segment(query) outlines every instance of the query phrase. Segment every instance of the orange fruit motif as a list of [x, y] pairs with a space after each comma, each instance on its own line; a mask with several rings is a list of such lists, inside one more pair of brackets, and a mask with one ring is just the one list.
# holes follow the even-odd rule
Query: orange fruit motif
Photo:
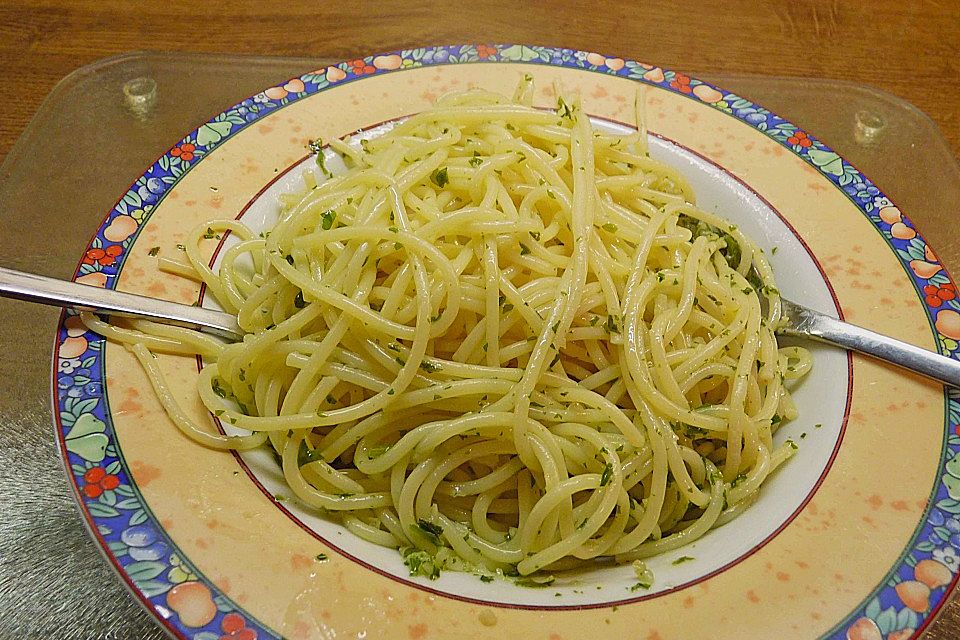
[[944, 309], [937, 313], [935, 324], [936, 329], [943, 335], [954, 340], [960, 340], [960, 313], [950, 309]]
[[76, 282], [91, 286], [104, 287], [107, 281], [107, 275], [101, 272], [93, 272], [76, 278]]
[[881, 219], [888, 224], [901, 223], [902, 217], [901, 211], [896, 206], [888, 206], [880, 209], [879, 214]]
[[88, 346], [87, 341], [84, 337], [79, 336], [77, 337], [67, 337], [62, 344], [59, 351], [59, 357], [65, 359], [77, 358], [85, 352]]
[[874, 621], [868, 618], [860, 617], [847, 631], [846, 636], [847, 640], [883, 640], [882, 634]]
[[111, 242], [121, 242], [127, 239], [136, 231], [138, 226], [136, 221], [131, 216], [125, 215], [119, 215], [112, 221], [104, 231], [104, 237]]
[[930, 588], [923, 583], [915, 580], [900, 582], [895, 588], [896, 593], [907, 607], [918, 613], [923, 613], [929, 609]]
[[392, 70], [399, 68], [402, 63], [402, 58], [396, 54], [381, 56], [376, 56], [373, 61], [373, 66], [377, 68], [377, 69]]
[[664, 74], [661, 68], [657, 67], [646, 72], [643, 77], [647, 80], [651, 82], [658, 83], [663, 82], [665, 78]]
[[167, 605], [177, 613], [182, 624], [189, 627], [201, 627], [212, 621], [216, 615], [218, 609], [213, 601], [209, 588], [200, 582], [190, 581], [179, 584], [168, 592], [166, 597]]
[[939, 562], [931, 559], [924, 559], [917, 564], [914, 570], [916, 580], [923, 583], [931, 590], [948, 585], [952, 580], [953, 576], [950, 570], [946, 566]]
[[910, 267], [917, 276], [924, 279], [930, 278], [941, 270], [941, 265], [928, 262], [921, 260], [912, 260], [909, 264]]
[[916, 232], [911, 228], [900, 222], [896, 222], [891, 225], [890, 231], [892, 236], [898, 239], [911, 239], [916, 236]]
[[706, 85], [698, 85], [693, 88], [693, 94], [703, 101], [709, 103], [714, 103], [719, 102], [722, 98], [722, 94], [715, 89]]

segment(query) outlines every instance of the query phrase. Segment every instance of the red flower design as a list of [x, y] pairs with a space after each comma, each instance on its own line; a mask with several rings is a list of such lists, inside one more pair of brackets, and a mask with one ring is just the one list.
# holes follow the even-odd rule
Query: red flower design
[[478, 44], [477, 47], [477, 54], [480, 59], [485, 59], [496, 54], [496, 48], [492, 46], [484, 44]]
[[245, 619], [240, 615], [236, 613], [230, 613], [225, 616], [221, 622], [221, 628], [224, 633], [219, 640], [257, 640], [257, 635], [256, 631], [247, 627]]
[[936, 308], [941, 306], [943, 302], [955, 299], [957, 294], [955, 286], [949, 282], [941, 285], [937, 285], [929, 284], [925, 286], [923, 290], [927, 304], [932, 307]]
[[174, 148], [169, 152], [172, 156], [181, 158], [181, 160], [190, 162], [195, 157], [194, 153], [196, 149], [195, 145], [191, 143], [184, 143]]
[[361, 59], [350, 60], [351, 71], [356, 75], [373, 74], [377, 69], [372, 65], [368, 64]]
[[691, 93], [692, 89], [690, 86], [690, 77], [681, 73], [676, 73], [674, 78], [670, 83], [671, 87], [683, 93]]
[[787, 138], [787, 142], [792, 145], [798, 145], [806, 148], [811, 146], [812, 142], [809, 138], [806, 133], [798, 129], [793, 135]]
[[83, 491], [86, 496], [90, 498], [98, 498], [105, 491], [115, 490], [120, 484], [119, 478], [113, 474], [107, 474], [103, 468], [98, 466], [90, 469], [83, 475], [84, 479], [87, 484], [83, 487]]
[[82, 260], [83, 264], [93, 264], [98, 261], [102, 266], [108, 266], [114, 264], [115, 260], [123, 251], [122, 247], [118, 245], [111, 245], [105, 249], [99, 248], [93, 248], [86, 251]]

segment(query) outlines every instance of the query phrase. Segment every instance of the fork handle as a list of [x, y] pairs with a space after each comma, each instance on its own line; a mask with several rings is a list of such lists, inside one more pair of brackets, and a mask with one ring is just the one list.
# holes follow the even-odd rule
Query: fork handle
[[4, 297], [108, 315], [151, 319], [159, 322], [197, 329], [232, 340], [240, 338], [243, 334], [234, 316], [220, 311], [170, 302], [138, 295], [41, 276], [0, 267], [0, 297]]
[[836, 319], [816, 311], [784, 301], [784, 314], [790, 318], [790, 324], [777, 332], [783, 335], [802, 337], [856, 351], [910, 370], [956, 388], [960, 388], [960, 361], [950, 358], [884, 335]]

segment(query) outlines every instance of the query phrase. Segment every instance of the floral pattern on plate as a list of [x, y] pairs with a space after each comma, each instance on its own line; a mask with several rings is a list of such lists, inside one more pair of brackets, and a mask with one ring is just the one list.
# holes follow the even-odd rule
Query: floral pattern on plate
[[[743, 121], [795, 153], [841, 189], [886, 240], [913, 283], [944, 354], [957, 358], [960, 351], [960, 304], [955, 287], [936, 256], [902, 213], [868, 178], [811, 135], [756, 104], [678, 72], [625, 59], [569, 49], [534, 46], [477, 44], [413, 49], [355, 59], [311, 71], [264, 90], [221, 113], [180, 140], [130, 187], [106, 218], [81, 259], [75, 279], [89, 285], [112, 288], [129, 249], [155, 207], [179, 179], [211, 151], [245, 127], [291, 103], [338, 84], [355, 81], [371, 75], [424, 66], [492, 62], [518, 62], [560, 66], [625, 77], [689, 97]], [[143, 501], [115, 442], [103, 385], [102, 339], [85, 331], [74, 315], [64, 314], [59, 333], [54, 385], [60, 445], [87, 522], [128, 584], [177, 636], [194, 640], [280, 638], [248, 615], [182, 556]], [[835, 625], [826, 637], [853, 640], [903, 640], [921, 632], [956, 584], [960, 570], [960, 393], [950, 389], [946, 393], [947, 413], [939, 478], [933, 495], [907, 549], [866, 601]]]

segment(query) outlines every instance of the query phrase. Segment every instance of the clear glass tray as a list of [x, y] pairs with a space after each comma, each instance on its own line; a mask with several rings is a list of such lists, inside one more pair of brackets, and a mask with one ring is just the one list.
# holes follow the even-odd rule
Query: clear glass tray
[[[149, 53], [133, 53], [98, 61], [67, 76], [51, 92], [0, 168], [0, 265], [69, 279], [89, 238], [110, 208], [147, 166], [195, 126], [246, 97], [281, 80], [330, 64], [332, 60]], [[49, 396], [52, 340], [59, 312], [54, 309], [0, 299], [0, 376], [6, 388], [0, 396], [0, 608], [0, 637], [54, 637], [64, 639], [163, 638], [164, 632], [129, 595], [95, 548], [73, 503], [54, 442]], [[960, 236], [952, 215], [960, 198], [960, 165], [932, 121], [908, 102], [867, 86], [841, 81], [691, 73], [760, 104], [816, 135], [870, 177], [914, 222], [952, 273], [960, 273]], [[923, 637], [930, 639], [954, 638], [960, 633], [960, 603], [956, 595]]]

